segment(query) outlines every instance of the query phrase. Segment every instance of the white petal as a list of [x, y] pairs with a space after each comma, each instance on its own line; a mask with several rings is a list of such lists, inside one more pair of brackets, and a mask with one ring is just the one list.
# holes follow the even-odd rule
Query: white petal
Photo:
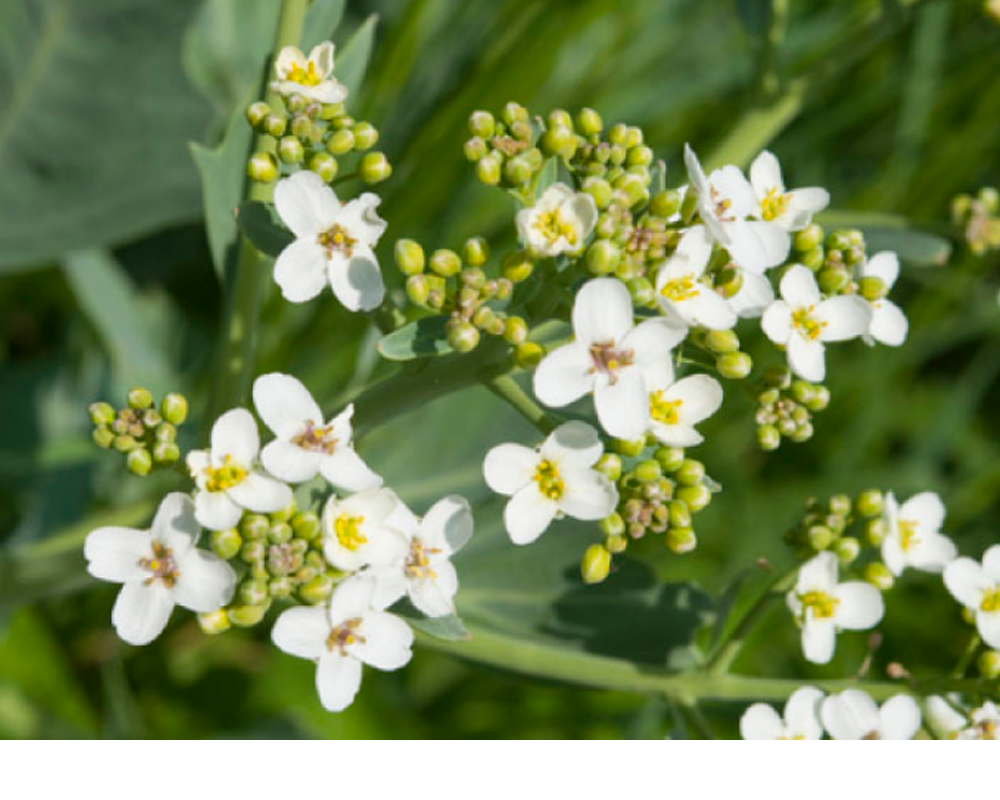
[[813, 215], [823, 210], [829, 205], [830, 195], [825, 189], [818, 187], [806, 187], [787, 192], [788, 208], [779, 220], [786, 229], [794, 231], [802, 230], [810, 224]]
[[995, 582], [1000, 582], [1000, 545], [993, 545], [985, 551], [982, 561], [983, 571], [988, 578]]
[[248, 410], [237, 408], [229, 411], [220, 416], [213, 426], [211, 434], [211, 451], [213, 462], [218, 465], [225, 456], [230, 456], [235, 464], [244, 467], [249, 467], [256, 457], [259, 449], [259, 436], [256, 422]]
[[315, 86], [298, 86], [299, 93], [304, 94], [310, 100], [324, 104], [334, 104], [342, 102], [347, 98], [348, 94], [347, 88], [337, 80], [331, 77]]
[[728, 300], [730, 306], [740, 318], [758, 318], [774, 303], [775, 299], [773, 288], [769, 279], [763, 275], [744, 271], [742, 285], [737, 293]]
[[709, 230], [702, 224], [690, 228], [682, 235], [675, 251], [660, 268], [657, 274], [656, 288], [658, 295], [667, 282], [688, 275], [698, 278], [703, 274], [712, 255], [714, 242]]
[[558, 509], [556, 502], [542, 495], [536, 484], [533, 482], [515, 493], [505, 507], [504, 518], [506, 528], [513, 544], [524, 545], [533, 542], [547, 529]]
[[591, 391], [594, 385], [593, 361], [587, 348], [577, 343], [570, 343], [554, 350], [545, 356], [536, 368], [533, 380], [534, 393], [540, 402], [551, 407], [561, 407], [573, 402]]
[[812, 272], [807, 268], [798, 264], [792, 264], [785, 273], [779, 285], [781, 297], [794, 309], [805, 308], [819, 304], [821, 299], [818, 285]]
[[266, 426], [279, 438], [290, 439], [303, 432], [308, 421], [319, 427], [323, 422], [322, 411], [306, 387], [297, 379], [292, 376], [281, 373], [270, 373], [258, 377], [253, 384], [253, 401], [258, 414]]
[[385, 288], [377, 260], [372, 250], [366, 246], [356, 245], [349, 260], [335, 256], [328, 261], [328, 277], [334, 294], [344, 307], [352, 311], [370, 311], [378, 307], [384, 298]]
[[149, 532], [128, 528], [108, 526], [96, 529], [87, 536], [84, 547], [84, 555], [88, 562], [87, 569], [92, 576], [101, 580], [119, 583], [145, 579], [150, 573], [139, 565], [139, 561], [152, 556], [152, 538]]
[[595, 200], [590, 194], [583, 192], [576, 192], [569, 200], [565, 201], [564, 207], [569, 211], [568, 215], [571, 220], [575, 221], [577, 229], [577, 241], [580, 245], [594, 229], [598, 216]]
[[727, 165], [713, 171], [708, 177], [708, 181], [720, 197], [731, 202], [727, 214], [743, 217], [752, 213], [756, 205], [753, 190], [749, 182], [740, 169], [733, 165]]
[[299, 483], [309, 480], [315, 476], [319, 470], [323, 454], [308, 450], [281, 439], [277, 439], [266, 445], [261, 452], [261, 462], [266, 470], [280, 480], [292, 483]]
[[342, 208], [337, 218], [337, 223], [345, 227], [352, 237], [362, 244], [370, 248], [374, 247], [387, 228], [387, 223], [377, 214], [377, 209], [381, 202], [381, 198], [373, 193], [367, 192], [345, 204]]
[[903, 551], [897, 530], [887, 536], [883, 542], [881, 550], [882, 559], [888, 569], [897, 577], [902, 574], [908, 564], [907, 554]]
[[232, 500], [244, 508], [257, 513], [272, 513], [283, 509], [290, 505], [293, 498], [293, 494], [289, 486], [275, 479], [258, 472], [250, 472], [241, 482], [225, 491]]
[[613, 512], [618, 501], [618, 494], [614, 485], [606, 476], [593, 470], [568, 470], [560, 473], [564, 483], [564, 492], [557, 502], [560, 510], [568, 516], [585, 521], [596, 521], [608, 516]]
[[871, 320], [871, 309], [867, 302], [856, 296], [838, 296], [823, 301], [816, 307], [815, 318], [824, 324], [819, 333], [819, 339], [824, 342], [846, 340], [860, 336], [868, 330]]
[[641, 323], [629, 332], [621, 341], [622, 349], [633, 351], [633, 363], [641, 369], [656, 363], [669, 362], [671, 350], [682, 342], [687, 333], [686, 327], [672, 324], [666, 319], [652, 319]]
[[789, 732], [793, 736], [798, 735], [810, 740], [822, 738], [823, 730], [819, 717], [820, 706], [824, 698], [824, 693], [817, 688], [805, 686], [795, 691], [790, 697], [786, 704], [784, 711], [784, 719]]
[[780, 345], [786, 345], [792, 337], [792, 312], [788, 304], [782, 300], [776, 300], [765, 309], [761, 319], [761, 327], [767, 337], [773, 342]]
[[834, 619], [839, 628], [853, 630], [864, 630], [874, 627], [882, 619], [884, 612], [884, 603], [881, 591], [871, 584], [861, 581], [849, 581], [837, 586], [834, 596], [840, 601], [835, 610]]
[[643, 371], [647, 389], [651, 392], [665, 389], [675, 382], [675, 373], [672, 360], [668, 359], [664, 359], [645, 366]]
[[1000, 612], [987, 612], [980, 609], [976, 614], [976, 627], [985, 644], [994, 649], [1000, 648]]
[[825, 351], [822, 342], [818, 340], [808, 339], [797, 333], [793, 333], [787, 344], [787, 353], [789, 366], [800, 377], [807, 381], [818, 383], [823, 381], [825, 376]]
[[448, 556], [462, 549], [472, 536], [474, 523], [469, 503], [463, 496], [452, 495], [441, 499], [428, 510], [420, 525], [420, 538], [431, 546], [441, 550]]
[[356, 493], [338, 502], [334, 497], [328, 502], [328, 506], [333, 505], [337, 507], [337, 513], [344, 513], [352, 517], [363, 516], [367, 523], [384, 523], [395, 511], [400, 502], [398, 497], [391, 489], [380, 488]]
[[365, 573], [375, 581], [375, 587], [370, 606], [378, 610], [386, 609], [395, 603], [407, 594], [408, 588], [407, 581], [401, 564], [396, 564], [378, 568], [371, 568]]
[[197, 613], [208, 613], [216, 610], [227, 604], [232, 598], [236, 583], [236, 575], [231, 566], [215, 554], [195, 547], [178, 563], [179, 574], [174, 587], [174, 601], [179, 605]]
[[725, 232], [728, 238], [726, 248], [735, 262], [743, 269], [752, 272], [761, 273], [786, 261], [790, 252], [791, 240], [787, 231], [779, 223], [740, 219], [724, 223]]
[[688, 143], [685, 143], [683, 155], [686, 170], [692, 187], [699, 196], [704, 193], [707, 187], [707, 179], [699, 160], [693, 150]]
[[870, 324], [868, 330], [869, 335], [883, 344], [890, 346], [899, 346], [903, 344], [908, 334], [908, 321], [905, 315], [897, 305], [887, 299], [882, 299], [873, 304]]
[[586, 283], [576, 295], [572, 315], [573, 328], [578, 343], [586, 347], [595, 344], [618, 343], [632, 329], [634, 316], [631, 298], [628, 290], [622, 282], [614, 278], [596, 278]]
[[280, 180], [275, 187], [273, 197], [275, 207], [284, 224], [293, 232], [297, 239], [314, 239], [317, 235], [331, 226], [341, 207], [333, 191], [314, 171], [302, 170], [287, 178]]
[[316, 673], [316, 686], [322, 705], [328, 710], [334, 712], [342, 711], [351, 705], [360, 688], [362, 676], [362, 663], [349, 655], [342, 655], [338, 652], [325, 652], [320, 658]]
[[236, 526], [242, 515], [243, 509], [229, 498], [226, 492], [222, 491], [214, 492], [200, 491], [195, 494], [194, 500], [197, 520], [202, 526], [210, 530], [226, 530]]
[[838, 565], [837, 557], [829, 551], [822, 551], [808, 561], [803, 564], [799, 571], [795, 588], [798, 593], [806, 593], [815, 591], [830, 594], [837, 585]]
[[874, 700], [865, 692], [851, 689], [827, 698], [821, 706], [821, 717], [824, 727], [833, 739], [846, 740], [859, 740], [874, 732], [878, 731], [881, 721], [878, 707]]
[[774, 740], [782, 738], [785, 733], [785, 726], [780, 716], [774, 708], [764, 703], [755, 703], [746, 709], [740, 720], [740, 732], [743, 740]]
[[446, 616], [454, 613], [453, 599], [453, 593], [450, 594], [443, 590], [440, 579], [442, 570], [449, 571], [451, 575], [455, 575], [454, 567], [446, 561], [435, 565], [435, 573], [438, 574], [438, 579], [419, 579], [411, 582], [408, 589], [409, 597], [414, 606], [422, 613], [431, 618]]
[[339, 444], [331, 455], [320, 456], [319, 469], [325, 479], [333, 485], [346, 491], [359, 492], [376, 488], [382, 485], [382, 478], [370, 469], [352, 447]]
[[376, 567], [392, 564], [405, 558], [409, 548], [408, 540], [403, 533], [384, 525], [369, 525], [365, 524], [362, 529], [368, 541], [356, 551], [365, 564], [369, 564]]
[[969, 608], [977, 608], [981, 601], [983, 592], [991, 587], [991, 583], [985, 574], [980, 564], [968, 557], [959, 557], [946, 566], [943, 573], [943, 580], [947, 589], [960, 603]]
[[729, 330], [737, 323], [737, 315], [727, 301], [709, 287], [703, 285], [696, 295], [687, 300], [676, 304], [687, 317], [694, 323], [712, 330]]
[[812, 663], [821, 664], [829, 663], [835, 653], [836, 637], [836, 629], [832, 619], [826, 618], [818, 619], [810, 617], [806, 619], [801, 632], [802, 645], [804, 657]]
[[346, 621], [362, 617], [370, 609], [376, 585], [373, 579], [366, 577], [353, 577], [346, 580], [337, 586], [332, 596], [327, 609], [327, 618], [331, 628], [339, 625]]
[[784, 193], [784, 186], [779, 161], [770, 151], [764, 150], [755, 158], [750, 167], [749, 175], [752, 186], [758, 198], [763, 198], [774, 188], [780, 193]]
[[315, 64], [317, 72], [320, 78], [326, 78], [333, 70], [335, 48], [331, 41], [325, 41], [313, 47], [308, 56], [308, 60]]
[[317, 659], [326, 652], [326, 641], [331, 632], [326, 609], [321, 606], [297, 606], [283, 611], [276, 620], [271, 632], [271, 638], [276, 647], [288, 654], [300, 658], [313, 660]]
[[704, 441], [704, 437], [693, 427], [682, 423], [672, 424], [666, 424], [653, 419], [650, 424], [650, 432], [663, 444], [670, 447], [680, 447], [684, 448], [696, 446]]
[[307, 58], [299, 48], [294, 46], [289, 45], [284, 47], [280, 50], [275, 62], [275, 69], [276, 75], [283, 80], [293, 68], [297, 66], [304, 69], [307, 64]]
[[571, 421], [562, 424], [551, 433], [540, 448], [540, 455], [544, 458], [563, 467], [587, 468], [596, 463], [603, 453], [603, 445], [595, 428], [589, 424], [579, 421]]
[[367, 611], [359, 630], [359, 640], [349, 646], [349, 652], [364, 663], [384, 671], [391, 671], [399, 669], [409, 662], [412, 656], [413, 633], [410, 627], [402, 620], [394, 615], [381, 611]]
[[925, 716], [928, 726], [937, 738], [944, 739], [950, 738], [967, 725], [968, 721], [965, 715], [958, 712], [949, 702], [939, 695], [933, 695], [926, 698], [924, 702], [925, 708]]
[[308, 301], [319, 295], [327, 284], [327, 252], [314, 239], [299, 239], [286, 246], [281, 252], [275, 262], [273, 272], [273, 279], [280, 289], [284, 298], [290, 302], [300, 303]]
[[148, 585], [143, 580], [126, 582], [118, 596], [112, 612], [112, 622], [120, 638], [129, 644], [140, 646], [150, 643], [165, 629], [174, 605], [174, 601], [170, 590], [158, 581]]
[[862, 272], [863, 277], [877, 277], [884, 283], [887, 289], [894, 285], [898, 277], [900, 269], [899, 260], [897, 254], [891, 251], [882, 251], [873, 256], [863, 265]]
[[531, 482], [540, 459], [537, 451], [517, 444], [509, 443], [496, 446], [487, 453], [483, 466], [485, 482], [494, 492], [511, 495]]
[[665, 392], [665, 398], [672, 401], [681, 401], [681, 405], [678, 410], [678, 415], [683, 422], [689, 425], [694, 425], [711, 416], [718, 410], [722, 403], [723, 397], [723, 390], [721, 384], [715, 379], [707, 375], [698, 374], [686, 377], [677, 382]]
[[599, 379], [594, 392], [594, 403], [598, 419], [603, 429], [612, 436], [628, 440], [634, 440], [643, 436], [649, 426], [649, 395], [641, 371], [634, 367], [618, 370], [617, 381], [613, 384], [605, 379]]
[[938, 533], [926, 533], [920, 535], [911, 552], [911, 562], [915, 568], [926, 572], [937, 573], [942, 572], [945, 566], [956, 558], [958, 554], [957, 548], [952, 540], [945, 536]]
[[879, 730], [880, 738], [886, 740], [907, 740], [912, 739], [919, 729], [921, 722], [921, 715], [919, 707], [914, 699], [907, 695], [896, 695], [883, 703], [880, 712], [880, 721]]

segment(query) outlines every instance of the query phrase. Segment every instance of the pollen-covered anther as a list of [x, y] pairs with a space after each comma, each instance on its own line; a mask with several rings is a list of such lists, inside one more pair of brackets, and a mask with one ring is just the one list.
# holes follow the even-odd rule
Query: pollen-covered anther
[[772, 221], [780, 217], [786, 212], [789, 202], [789, 194], [780, 192], [777, 188], [771, 188], [761, 201], [761, 215], [765, 221]]
[[172, 550], [158, 541], [152, 542], [153, 558], [141, 558], [138, 565], [150, 572], [151, 576], [143, 582], [148, 586], [159, 580], [168, 588], [172, 588], [180, 574], [173, 556]]
[[332, 455], [339, 440], [333, 434], [333, 425], [318, 426], [311, 420], [307, 420], [303, 431], [292, 438], [292, 443], [303, 449]]
[[358, 643], [364, 644], [367, 639], [356, 632], [362, 623], [362, 618], [353, 618], [342, 623], [332, 629], [326, 640], [326, 644], [327, 650], [331, 652], [339, 651], [341, 655], [347, 655], [346, 648], [350, 645]]
[[551, 211], [540, 213], [535, 224], [536, 229], [552, 244], [562, 237], [571, 245], [575, 245], [577, 241], [576, 230], [569, 220], [564, 216], [560, 209], [557, 208]]
[[671, 401], [665, 399], [663, 390], [656, 390], [650, 394], [650, 415], [652, 419], [667, 425], [674, 425], [678, 423], [679, 419], [679, 410], [683, 401], [679, 399]]
[[617, 372], [624, 367], [634, 365], [634, 351], [630, 349], [619, 348], [612, 342], [608, 343], [595, 343], [589, 347], [592, 362], [591, 373], [598, 372], [608, 375], [612, 385], [617, 381]]
[[309, 61], [305, 69], [297, 63], [293, 64], [286, 77], [287, 80], [306, 86], [317, 86], [322, 82], [322, 78], [317, 74], [315, 62]]
[[365, 519], [365, 516], [351, 517], [342, 514], [334, 523], [334, 527], [335, 533], [340, 544], [347, 549], [353, 551], [368, 542], [368, 538], [359, 530]]
[[812, 591], [799, 594], [798, 597], [803, 607], [802, 612], [803, 616], [808, 616], [810, 610], [812, 610], [812, 617], [816, 619], [823, 619], [833, 617], [839, 602], [837, 598], [823, 592], [817, 591]]
[[429, 556], [440, 553], [440, 548], [427, 548], [420, 539], [415, 537], [411, 543], [410, 550], [405, 563], [405, 571], [412, 577], [435, 580], [438, 576], [430, 566]]
[[807, 307], [793, 311], [792, 317], [793, 325], [810, 339], [817, 339], [828, 323], [824, 321], [817, 320], [814, 315], [815, 308], [814, 304]]
[[552, 500], [556, 500], [561, 497], [565, 489], [565, 485], [559, 474], [557, 467], [551, 462], [547, 460], [541, 460], [537, 466], [534, 478], [538, 485], [539, 491], [546, 497]]
[[346, 229], [339, 224], [335, 223], [328, 229], [320, 233], [318, 237], [319, 244], [327, 250], [329, 255], [336, 251], [341, 253], [346, 257], [350, 258], [353, 253], [353, 247], [357, 243], [357, 239], [350, 236]]
[[205, 487], [207, 491], [214, 492], [227, 490], [241, 483], [247, 477], [247, 471], [233, 462], [231, 455], [227, 454], [224, 457], [222, 466], [216, 467], [211, 467], [206, 468], [207, 479]]

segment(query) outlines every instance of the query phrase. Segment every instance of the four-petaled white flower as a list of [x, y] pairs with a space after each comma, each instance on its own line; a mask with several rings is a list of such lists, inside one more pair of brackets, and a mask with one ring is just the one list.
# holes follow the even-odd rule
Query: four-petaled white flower
[[649, 395], [650, 432], [662, 444], [673, 447], [690, 447], [701, 443], [705, 438], [694, 428], [697, 424], [714, 414], [722, 404], [724, 390], [716, 379], [702, 374], [687, 376], [675, 382], [672, 367], [669, 361], [663, 361], [646, 369], [646, 378]]
[[762, 329], [771, 341], [786, 348], [789, 366], [802, 379], [816, 383], [822, 382], [825, 376], [825, 354], [824, 343], [847, 340], [863, 335], [868, 329], [871, 313], [867, 303], [856, 295], [843, 295], [823, 300], [813, 273], [802, 265], [794, 264], [785, 273], [779, 285], [781, 299], [775, 301], [765, 310], [761, 322]]
[[[876, 341], [891, 346], [901, 346], [905, 340], [908, 332], [908, 321], [902, 310], [895, 303], [883, 297], [869, 303], [872, 312], [869, 327], [864, 336], [866, 343], [873, 345]], [[876, 254], [860, 266], [858, 277], [862, 279], [869, 277], [877, 278], [883, 282], [886, 293], [894, 286], [899, 274], [899, 261], [896, 252], [884, 251]]]
[[957, 555], [957, 549], [951, 540], [939, 532], [945, 516], [945, 508], [938, 495], [932, 492], [923, 492], [912, 497], [900, 506], [897, 502], [893, 493], [889, 492], [885, 495], [883, 515], [887, 528], [887, 534], [881, 549], [882, 560], [894, 575], [899, 576], [906, 567], [933, 573], [940, 573]]
[[771, 282], [765, 275], [753, 273], [741, 268], [733, 262], [732, 266], [740, 272], [741, 284], [736, 293], [727, 299], [729, 305], [739, 318], [749, 319], [761, 317], [766, 308], [775, 301], [775, 295]]
[[272, 87], [283, 96], [300, 95], [312, 101], [323, 104], [334, 104], [343, 102], [348, 94], [347, 88], [333, 77], [335, 47], [331, 42], [327, 41], [313, 47], [308, 57], [296, 46], [285, 46], [279, 53], [275, 63], [276, 80]]
[[274, 191], [274, 205], [282, 221], [297, 238], [282, 250], [275, 262], [273, 276], [284, 297], [291, 302], [301, 303], [316, 297], [328, 282], [339, 303], [351, 311], [368, 311], [378, 307], [384, 297], [385, 289], [378, 262], [373, 248], [387, 227], [375, 210], [381, 202], [377, 195], [368, 192], [342, 205], [333, 190], [313, 171], [301, 171], [279, 181]]
[[162, 500], [149, 531], [120, 527], [102, 527], [88, 534], [84, 548], [88, 572], [100, 580], [123, 584], [112, 612], [112, 621], [119, 636], [131, 645], [145, 645], [154, 640], [165, 628], [175, 604], [198, 613], [211, 613], [230, 602], [235, 588], [236, 576], [232, 568], [215, 554], [195, 547], [200, 531], [191, 499], [183, 493], [170, 493]]
[[260, 417], [277, 438], [265, 446], [261, 453], [261, 462], [268, 472], [284, 481], [299, 483], [313, 478], [318, 472], [333, 485], [345, 490], [355, 492], [378, 487], [383, 481], [363, 461], [352, 446], [352, 427], [353, 403], [326, 424], [320, 408], [304, 385], [294, 377], [279, 372], [257, 377], [253, 387], [254, 404]]
[[917, 733], [921, 724], [921, 714], [919, 706], [913, 698], [907, 695], [897, 695], [884, 702], [880, 708], [867, 692], [851, 689], [826, 698], [820, 709], [822, 723], [832, 738], [839, 740], [910, 740]]
[[283, 612], [276, 621], [272, 630], [272, 640], [279, 649], [295, 657], [312, 660], [317, 663], [316, 685], [322, 705], [330, 711], [342, 711], [352, 703], [360, 687], [363, 663], [386, 672], [402, 668], [412, 657], [413, 632], [407, 624], [396, 616], [371, 607], [375, 583], [371, 578], [354, 577], [339, 585], [334, 592], [328, 605], [307, 607], [294, 607]]
[[390, 521], [391, 525], [405, 534], [410, 546], [404, 558], [386, 567], [374, 568], [371, 573], [377, 581], [374, 605], [379, 608], [388, 607], [406, 594], [417, 609], [429, 617], [440, 617], [454, 613], [453, 599], [458, 589], [458, 576], [450, 558], [468, 542], [473, 533], [473, 518], [468, 501], [461, 496], [453, 495], [441, 499], [431, 507], [423, 518], [419, 520], [402, 501]]
[[974, 614], [977, 629], [984, 642], [992, 648], [1000, 648], [1000, 545], [995, 545], [986, 550], [981, 564], [968, 557], [958, 557], [944, 568], [943, 578], [945, 585], [951, 594]]
[[668, 325], [665, 320], [650, 320], [634, 325], [632, 300], [627, 289], [618, 279], [598, 278], [588, 282], [577, 294], [572, 313], [575, 341], [551, 352], [539, 363], [534, 376], [534, 393], [543, 404], [555, 407], [565, 406], [593, 391], [597, 419], [606, 432], [615, 437], [634, 440], [645, 433], [649, 419], [649, 396], [644, 375], [646, 367], [669, 358], [670, 350], [682, 340], [686, 332], [683, 328]]
[[342, 499], [332, 495], [326, 502], [321, 519], [325, 557], [333, 566], [345, 571], [356, 571], [368, 565], [377, 567], [389, 565], [405, 557], [408, 550], [407, 539], [402, 532], [391, 526], [389, 521], [400, 502], [395, 493], [388, 489], [382, 488], [358, 493]]
[[203, 526], [211, 530], [223, 530], [234, 527], [239, 521], [244, 510], [260, 513], [270, 513], [283, 509], [291, 503], [293, 496], [288, 486], [256, 470], [255, 463], [259, 449], [259, 433], [252, 415], [246, 409], [232, 409], [218, 418], [213, 426], [210, 449], [191, 451], [187, 457], [187, 464], [198, 490], [194, 498], [197, 520]]
[[782, 177], [779, 161], [771, 152], [763, 150], [750, 166], [750, 181], [758, 204], [752, 215], [759, 219], [775, 223], [788, 231], [797, 231], [805, 228], [811, 223], [812, 215], [825, 209], [829, 205], [830, 195], [825, 189], [814, 187], [791, 190], [786, 190]]
[[957, 733], [955, 738], [961, 740], [1000, 740], [1000, 708], [991, 701], [985, 701], [982, 706], [973, 710], [970, 715], [970, 723], [968, 727]]
[[656, 278], [656, 296], [661, 308], [668, 317], [685, 325], [697, 325], [716, 330], [730, 329], [736, 324], [737, 316], [727, 301], [702, 279], [712, 257], [713, 243], [705, 225], [699, 225], [691, 228], [683, 234], [674, 253], [659, 267]]
[[770, 704], [756, 703], [747, 708], [740, 720], [740, 733], [743, 740], [816, 740], [822, 738], [823, 728], [819, 718], [819, 708], [825, 694], [815, 687], [802, 687], [794, 692], [786, 703], [782, 717]]
[[826, 664], [833, 658], [836, 644], [836, 635], [839, 630], [863, 630], [872, 628], [881, 620], [884, 612], [884, 603], [880, 590], [865, 581], [838, 582], [838, 559], [831, 551], [822, 551], [800, 567], [795, 587], [787, 595], [787, 603], [801, 629], [801, 637], [804, 656], [808, 661], [819, 664]]
[[576, 192], [564, 183], [555, 183], [546, 190], [533, 206], [520, 210], [516, 216], [516, 225], [521, 243], [536, 256], [551, 257], [567, 253], [577, 253], [581, 251], [587, 238], [593, 230], [598, 216], [595, 201], [588, 193]]
[[696, 193], [698, 211], [702, 221], [708, 228], [714, 240], [727, 250], [732, 258], [746, 270], [759, 273], [782, 263], [787, 259], [791, 243], [789, 234], [781, 225], [768, 221], [747, 218], [755, 214], [759, 207], [752, 187], [740, 170], [732, 164], [716, 170], [706, 176], [694, 151], [686, 143], [684, 153], [684, 159], [692, 190]]
[[545, 531], [553, 519], [560, 513], [582, 520], [597, 521], [611, 514], [618, 502], [617, 489], [607, 477], [593, 468], [604, 451], [596, 430], [585, 422], [571, 421], [556, 428], [538, 449], [510, 443], [494, 447], [487, 453], [484, 463], [484, 474], [487, 485], [495, 492], [512, 496], [505, 509], [504, 516], [506, 528], [513, 542], [520, 545], [531, 543]]

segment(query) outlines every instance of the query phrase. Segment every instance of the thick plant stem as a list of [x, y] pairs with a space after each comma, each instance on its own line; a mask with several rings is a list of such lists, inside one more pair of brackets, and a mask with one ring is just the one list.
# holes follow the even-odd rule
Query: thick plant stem
[[486, 386], [496, 395], [506, 402], [540, 430], [543, 434], [548, 434], [555, 428], [555, 424], [546, 414], [520, 387], [510, 375], [504, 374], [493, 378], [485, 382]]

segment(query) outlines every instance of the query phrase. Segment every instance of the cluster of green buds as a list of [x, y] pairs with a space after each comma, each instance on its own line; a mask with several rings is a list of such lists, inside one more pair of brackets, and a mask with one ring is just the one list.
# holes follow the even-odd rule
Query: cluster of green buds
[[971, 251], [980, 257], [990, 250], [1000, 249], [1000, 192], [994, 187], [984, 187], [979, 190], [975, 197], [965, 194], [957, 195], [952, 202], [952, 218], [955, 225], [961, 228]]
[[323, 555], [321, 521], [313, 511], [299, 511], [294, 503], [287, 508], [269, 515], [245, 512], [236, 528], [211, 532], [211, 548], [215, 553], [232, 564], [240, 577], [231, 604], [215, 612], [199, 615], [199, 623], [206, 633], [221, 633], [231, 626], [250, 627], [261, 621], [274, 601], [294, 600], [311, 605], [326, 601], [343, 574], [330, 566]]
[[828, 296], [856, 294], [871, 302], [884, 298], [890, 289], [880, 278], [872, 276], [862, 277], [859, 273], [867, 258], [866, 244], [862, 231], [855, 229], [837, 229], [824, 236], [824, 229], [817, 224], [812, 224], [796, 234], [793, 240], [793, 248], [797, 254], [798, 261], [816, 273], [817, 282], [822, 292]]
[[368, 185], [387, 180], [393, 169], [384, 153], [372, 150], [379, 137], [377, 129], [369, 122], [356, 120], [347, 113], [343, 103], [325, 105], [310, 101], [300, 95], [294, 95], [284, 101], [280, 109], [260, 101], [251, 104], [246, 111], [247, 119], [255, 131], [264, 137], [264, 147], [250, 157], [246, 171], [252, 180], [263, 183], [274, 182], [283, 173], [292, 172], [304, 167], [319, 175], [325, 182], [330, 183], [340, 175], [342, 162], [351, 158], [351, 170], [340, 177], [359, 177]]
[[829, 405], [830, 391], [823, 385], [810, 383], [800, 379], [795, 379], [786, 367], [770, 367], [755, 390], [758, 406], [756, 417], [758, 445], [765, 451], [772, 451], [779, 447], [783, 438], [796, 442], [805, 442], [813, 436], [812, 415], [823, 410]]
[[498, 277], [489, 277], [484, 269], [490, 258], [489, 245], [481, 236], [467, 239], [460, 252], [444, 248], [436, 250], [428, 258], [419, 242], [408, 239], [397, 240], [394, 250], [396, 265], [406, 277], [406, 295], [411, 304], [420, 309], [447, 316], [446, 330], [448, 343], [457, 352], [469, 352], [477, 347], [482, 333], [501, 337], [514, 346], [525, 344], [529, 328], [523, 318], [505, 313], [500, 307], [511, 298], [515, 281], [507, 275], [510, 271], [505, 264]]
[[585, 553], [581, 565], [584, 581], [596, 584], [608, 576], [613, 555], [626, 551], [630, 541], [640, 539], [649, 534], [662, 534], [667, 547], [676, 554], [690, 553], [698, 545], [692, 517], [711, 503], [713, 491], [719, 490], [717, 484], [708, 477], [703, 463], [687, 457], [681, 448], [658, 446], [649, 454], [646, 439], [629, 442], [616, 439], [612, 445], [615, 452], [606, 453], [595, 467], [618, 485], [619, 503], [616, 511], [599, 523], [605, 538], [603, 544], [592, 545]]
[[531, 123], [528, 110], [514, 101], [505, 105], [498, 118], [488, 111], [480, 110], [473, 112], [469, 119], [469, 130], [472, 135], [465, 145], [465, 156], [476, 165], [476, 175], [481, 182], [490, 186], [501, 186], [516, 191], [529, 192], [535, 178], [543, 166], [544, 156], [537, 142], [539, 131], [538, 126]]
[[741, 345], [739, 337], [734, 330], [710, 330], [702, 328], [693, 328], [685, 342], [699, 348], [714, 359], [715, 368], [721, 377], [732, 380], [742, 380], [749, 376], [753, 368], [753, 360], [749, 354], [740, 350]]
[[177, 430], [188, 418], [188, 402], [183, 395], [173, 392], [164, 396], [157, 407], [152, 394], [146, 388], [136, 387], [127, 392], [127, 405], [118, 409], [104, 401], [92, 403], [87, 410], [94, 426], [93, 441], [103, 449], [112, 449], [125, 455], [128, 469], [135, 475], [147, 476], [157, 467], [169, 467], [178, 462], [181, 454], [176, 442]]

